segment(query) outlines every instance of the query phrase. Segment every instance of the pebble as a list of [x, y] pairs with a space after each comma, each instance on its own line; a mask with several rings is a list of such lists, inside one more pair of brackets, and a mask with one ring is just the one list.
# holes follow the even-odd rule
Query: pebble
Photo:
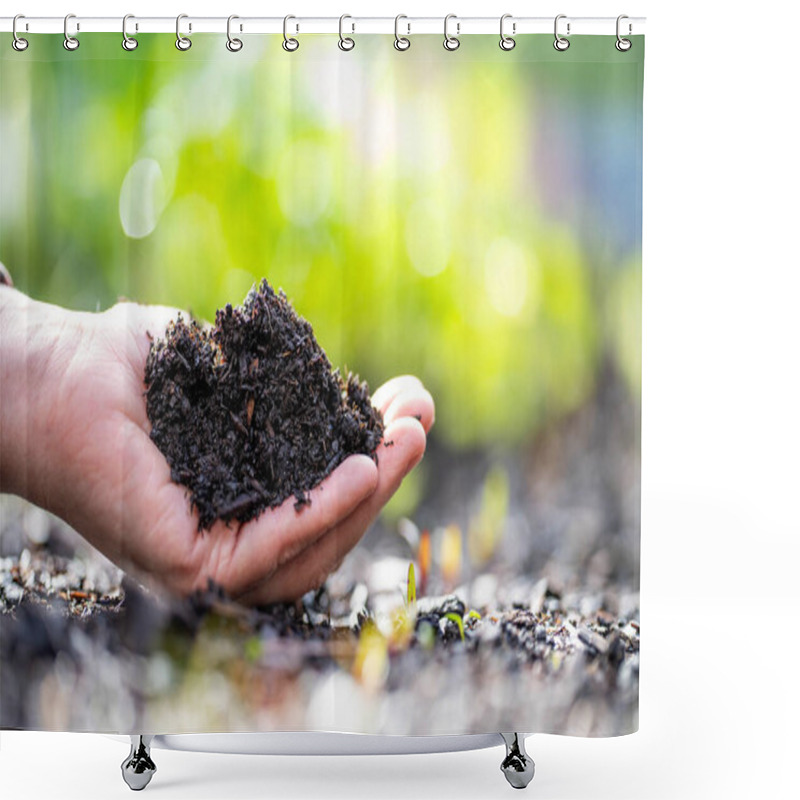
[[614, 624], [615, 616], [606, 611], [601, 609], [597, 613], [596, 615], [598, 623], [609, 628]]
[[501, 629], [499, 625], [488, 620], [483, 620], [481, 624], [476, 629], [476, 635], [480, 642], [487, 644], [492, 644], [497, 643], [501, 636]]
[[35, 506], [31, 505], [27, 510], [24, 523], [25, 531], [30, 541], [38, 545], [43, 545], [48, 541], [50, 534], [51, 523], [49, 515], [43, 510]]
[[601, 636], [587, 627], [582, 627], [578, 633], [578, 639], [591, 651], [593, 651], [597, 654], [604, 654], [608, 651], [609, 645], [606, 639]]
[[460, 598], [455, 595], [445, 595], [443, 596], [427, 597], [417, 598], [417, 607], [419, 615], [427, 615], [434, 614], [440, 616], [450, 613], [455, 613], [462, 617], [466, 609], [465, 603]]
[[[610, 704], [634, 702], [638, 686], [639, 650], [638, 595], [625, 593], [619, 609], [616, 598], [594, 592], [589, 597], [573, 586], [563, 595], [550, 590], [546, 578], [505, 588], [502, 578], [487, 573], [473, 578], [463, 589], [449, 594], [417, 597], [416, 641], [409, 650], [392, 651], [387, 666], [390, 689], [367, 698], [379, 715], [402, 697], [419, 699], [419, 687], [430, 689], [430, 703], [454, 702], [453, 685], [480, 687], [490, 708], [502, 702], [496, 696], [504, 676], [512, 673], [528, 691], [539, 680], [554, 697], [553, 703], [568, 710], [589, 690], [608, 692]], [[134, 640], [150, 631], [163, 629], [171, 618], [167, 610], [157, 618], [151, 613], [152, 599], [143, 598], [143, 623], [121, 646], [114, 600], [130, 613], [134, 595], [121, 587], [117, 572], [82, 549], [77, 557], [54, 556], [50, 551], [59, 534], [54, 527], [46, 549], [31, 547], [0, 559], [0, 623], [3, 634], [45, 653], [64, 649], [82, 670], [107, 658], [108, 679], [124, 698], [128, 671], [135, 662], [125, 660]], [[372, 573], [373, 589], [356, 578], [371, 573], [368, 565], [338, 580], [334, 574], [326, 583], [324, 595], [307, 594], [304, 599], [305, 615], [278, 604], [251, 617], [232, 617], [217, 633], [214, 627], [227, 610], [212, 602], [198, 612], [209, 616], [201, 644], [213, 651], [198, 657], [201, 667], [223, 652], [229, 661], [237, 646], [228, 631], [252, 629], [262, 650], [260, 669], [299, 671], [299, 687], [318, 687], [318, 674], [339, 675], [329, 639], [335, 639], [338, 652], [348, 652], [366, 619], [375, 618], [378, 607], [402, 608], [409, 558], [386, 562]], [[155, 662], [144, 673], [158, 690], [167, 692], [183, 678], [178, 662]], [[108, 591], [97, 600], [59, 599], [59, 595], [90, 584]], [[461, 642], [457, 624], [444, 616], [450, 612], [462, 616], [473, 607], [484, 616], [464, 619], [465, 643]], [[579, 709], [574, 720], [580, 728], [592, 726]], [[31, 658], [26, 656], [24, 661], [10, 666], [22, 676]], [[332, 634], [324, 612], [337, 610], [331, 621], [337, 632]], [[407, 704], [421, 707], [419, 713], [431, 713], [427, 702]], [[33, 581], [34, 596], [27, 600], [26, 582]], [[82, 617], [79, 628], [72, 627], [70, 618]], [[150, 657], [165, 659], [163, 650]]]
[[613, 633], [608, 642], [608, 650], [607, 654], [609, 662], [615, 667], [618, 667], [624, 661], [626, 653], [626, 648], [621, 636], [617, 633]]
[[12, 604], [20, 603], [24, 595], [24, 589], [16, 583], [12, 583], [3, 586], [3, 592], [7, 601]]
[[541, 578], [534, 586], [531, 592], [529, 601], [531, 610], [535, 612], [540, 611], [544, 604], [548, 586], [547, 578]]

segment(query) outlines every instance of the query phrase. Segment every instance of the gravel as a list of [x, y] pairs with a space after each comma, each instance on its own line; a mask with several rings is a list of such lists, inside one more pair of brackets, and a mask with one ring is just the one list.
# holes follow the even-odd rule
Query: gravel
[[[639, 624], [629, 596], [571, 593], [572, 607], [539, 580], [524, 588], [526, 596], [539, 602], [506, 605], [486, 593], [486, 580], [478, 584], [481, 610], [469, 605], [470, 586], [447, 594], [417, 598], [417, 614], [404, 642], [394, 637], [397, 615], [408, 613], [400, 591], [389, 613], [384, 592], [380, 611], [374, 610], [365, 584], [339, 574], [295, 604], [276, 604], [256, 609], [240, 606], [213, 584], [182, 602], [169, 601], [139, 586], [89, 550], [67, 558], [30, 543], [19, 556], [0, 558], [0, 723], [2, 727], [111, 731], [138, 725], [143, 729], [182, 731], [275, 729], [342, 725], [342, 716], [325, 718], [320, 692], [335, 685], [336, 697], [348, 698], [347, 729], [402, 734], [432, 734], [525, 728], [597, 734], [627, 731], [637, 725]], [[598, 608], [584, 615], [579, 608]]]

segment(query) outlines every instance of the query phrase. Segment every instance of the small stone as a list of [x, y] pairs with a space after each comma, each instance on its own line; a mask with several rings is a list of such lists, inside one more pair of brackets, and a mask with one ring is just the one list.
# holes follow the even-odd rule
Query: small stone
[[607, 641], [601, 636], [587, 627], [582, 627], [578, 633], [578, 638], [588, 649], [596, 654], [603, 654], [607, 652], [609, 646]]
[[484, 621], [476, 629], [477, 638], [484, 644], [494, 644], [500, 639], [501, 633], [500, 626], [490, 621]]
[[608, 647], [607, 656], [610, 664], [616, 668], [621, 664], [625, 657], [626, 648], [621, 636], [616, 632], [608, 639]]
[[602, 609], [597, 612], [596, 617], [599, 624], [607, 627], [611, 627], [614, 623], [614, 616], [608, 612]]
[[543, 607], [547, 593], [548, 585], [547, 578], [541, 578], [534, 586], [531, 592], [530, 599], [530, 607], [532, 611], [536, 612], [540, 611]]
[[41, 509], [33, 505], [29, 507], [25, 516], [25, 530], [29, 540], [36, 545], [43, 545], [48, 541], [50, 534], [50, 519], [47, 513]]
[[3, 592], [7, 601], [12, 604], [20, 603], [24, 595], [24, 589], [16, 583], [12, 583], [3, 587]]
[[560, 606], [560, 599], [557, 597], [550, 596], [545, 598], [544, 603], [544, 609], [549, 613], [553, 613], [559, 610]]
[[417, 603], [418, 613], [421, 615], [432, 615], [443, 616], [449, 613], [454, 613], [463, 616], [466, 607], [463, 601], [455, 595], [445, 595], [441, 596], [417, 598]]

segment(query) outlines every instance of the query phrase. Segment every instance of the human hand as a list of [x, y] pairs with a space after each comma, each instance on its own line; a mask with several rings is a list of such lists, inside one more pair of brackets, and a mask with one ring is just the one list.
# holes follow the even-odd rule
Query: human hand
[[[58, 332], [58, 339], [27, 374], [36, 376], [36, 402], [26, 405], [26, 443], [24, 449], [12, 435], [14, 458], [27, 466], [24, 481], [3, 465], [3, 485], [61, 516], [110, 559], [145, 580], [152, 578], [179, 595], [206, 586], [210, 577], [243, 603], [256, 604], [295, 599], [321, 584], [356, 544], [404, 478], [424, 455], [427, 433], [434, 421], [434, 402], [419, 380], [409, 375], [390, 380], [375, 392], [372, 400], [385, 416], [384, 442], [378, 447], [378, 465], [365, 455], [350, 456], [310, 493], [311, 504], [296, 511], [293, 498], [245, 523], [219, 521], [202, 534], [197, 531], [197, 513], [191, 511], [185, 488], [172, 482], [167, 462], [150, 438], [143, 390], [144, 365], [150, 345], [149, 336], [161, 336], [177, 309], [121, 303], [101, 314], [82, 314], [28, 301], [36, 329], [47, 342], [47, 330]], [[11, 424], [4, 396], [1, 408], [4, 440]]]

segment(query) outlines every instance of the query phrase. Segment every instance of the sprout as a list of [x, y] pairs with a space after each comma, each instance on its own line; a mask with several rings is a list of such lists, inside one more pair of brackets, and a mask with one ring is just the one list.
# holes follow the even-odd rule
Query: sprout
[[416, 585], [414, 563], [410, 562], [408, 571], [407, 592], [407, 607], [409, 610], [413, 609], [414, 616], [416, 616]]
[[247, 638], [244, 644], [244, 655], [246, 659], [251, 662], [255, 662], [259, 660], [262, 650], [262, 643], [258, 636], [254, 636]]
[[465, 639], [464, 628], [462, 619], [457, 613], [451, 612], [444, 615], [444, 617], [451, 620], [456, 623], [458, 627], [461, 639], [463, 642]]

